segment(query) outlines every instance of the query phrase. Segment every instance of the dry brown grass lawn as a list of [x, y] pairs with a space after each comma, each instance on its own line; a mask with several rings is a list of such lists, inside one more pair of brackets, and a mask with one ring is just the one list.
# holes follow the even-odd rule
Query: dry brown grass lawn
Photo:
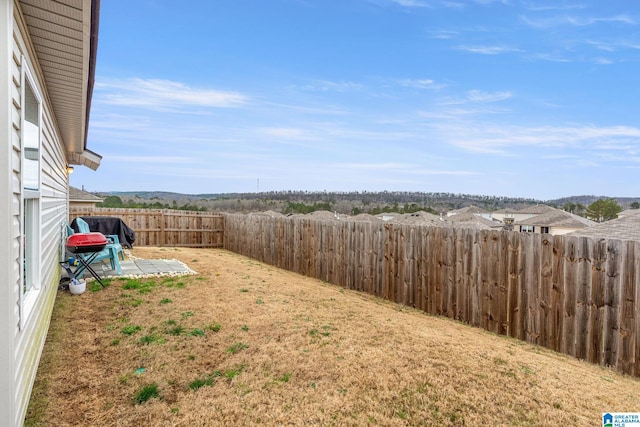
[[[162, 426], [337, 425], [429, 426], [530, 425], [599, 426], [603, 411], [640, 411], [640, 381], [550, 351], [338, 287], [275, 268], [223, 250], [140, 248], [132, 252], [142, 258], [178, 258], [199, 273], [195, 276], [146, 279], [137, 281], [113, 280], [106, 289], [75, 296], [60, 292], [30, 406], [27, 425], [66, 426]], [[144, 387], [155, 384], [159, 395], [139, 404], [135, 399]]]

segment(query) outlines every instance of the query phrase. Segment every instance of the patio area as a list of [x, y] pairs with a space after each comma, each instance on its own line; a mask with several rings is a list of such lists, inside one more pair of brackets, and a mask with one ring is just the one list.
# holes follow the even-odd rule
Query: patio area
[[101, 278], [126, 277], [132, 277], [156, 275], [170, 275], [197, 274], [183, 263], [175, 259], [129, 259], [131, 260], [120, 261], [122, 271], [122, 275], [118, 275], [116, 271], [112, 270], [110, 264], [106, 262], [93, 263], [92, 267]]
[[[126, 258], [124, 261], [119, 261], [122, 274], [118, 274], [111, 266], [107, 260], [101, 261], [91, 264], [92, 268], [100, 278], [123, 278], [146, 277], [176, 276], [198, 274], [184, 263], [176, 259], [145, 259], [133, 256], [129, 250], [125, 250]], [[94, 280], [90, 273], [85, 272], [83, 276], [84, 280]]]

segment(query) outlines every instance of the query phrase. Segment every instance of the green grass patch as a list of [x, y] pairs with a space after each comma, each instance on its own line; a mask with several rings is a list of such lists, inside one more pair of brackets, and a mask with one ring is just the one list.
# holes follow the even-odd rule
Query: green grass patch
[[195, 328], [191, 330], [189, 334], [193, 336], [197, 336], [200, 337], [205, 336], [205, 332], [203, 329], [197, 328]]
[[224, 373], [224, 377], [229, 380], [230, 380], [240, 375], [243, 371], [245, 367], [244, 363], [243, 365], [240, 365], [235, 368], [227, 370]]
[[[90, 282], [87, 285], [88, 290], [91, 292], [97, 292], [102, 290], [103, 288], [101, 284], [100, 286], [100, 283], [95, 280]], [[104, 279], [103, 281], [103, 285], [104, 284], [106, 288], [107, 284]]]
[[139, 343], [144, 345], [155, 344], [163, 344], [167, 342], [166, 338], [162, 336], [156, 334], [152, 334], [150, 335], [146, 335], [142, 337], [139, 341]]
[[128, 325], [121, 329], [121, 331], [122, 333], [129, 336], [133, 335], [138, 332], [142, 329], [142, 327], [135, 325]]
[[185, 287], [185, 283], [181, 281], [177, 282], [173, 281], [168, 281], [165, 285], [169, 288], [181, 289]]
[[228, 353], [235, 354], [244, 349], [245, 349], [249, 347], [241, 342], [238, 342], [227, 348], [226, 351]]
[[192, 313], [194, 312], [189, 311], [181, 313], [181, 319], [183, 320], [189, 317], [192, 317], [196, 314]]
[[181, 335], [184, 332], [185, 328], [179, 325], [177, 325], [172, 328], [171, 328], [166, 332], [170, 335], [177, 336]]
[[139, 279], [127, 279], [125, 283], [123, 284], [122, 289], [129, 290], [137, 290], [139, 294], [144, 294], [152, 292], [156, 285], [154, 281], [148, 281], [144, 282]]
[[160, 301], [160, 304], [165, 305], [163, 304], [168, 304], [172, 302], [172, 300], [168, 298], [165, 298]]
[[287, 383], [285, 382], [289, 382], [290, 379], [292, 375], [293, 374], [286, 372], [288, 373], [284, 373], [281, 377], [277, 378], [277, 381]]
[[194, 381], [189, 384], [189, 388], [192, 390], [196, 390], [202, 387], [207, 386], [212, 386], [213, 384], [213, 379], [208, 377], [207, 378], [203, 378], [194, 380]]
[[536, 373], [535, 370], [534, 370], [527, 366], [521, 366], [521, 371], [526, 375], [533, 375]]
[[153, 383], [145, 386], [140, 390], [136, 394], [134, 399], [137, 404], [141, 404], [153, 398], [160, 398], [159, 388], [157, 383]]
[[207, 329], [217, 333], [218, 332], [221, 330], [221, 324], [216, 322], [213, 322], [207, 326]]
[[222, 373], [216, 369], [212, 374], [205, 377], [201, 378], [195, 380], [188, 385], [191, 390], [196, 390], [202, 387], [207, 386], [211, 386], [214, 384], [215, 378], [222, 376]]

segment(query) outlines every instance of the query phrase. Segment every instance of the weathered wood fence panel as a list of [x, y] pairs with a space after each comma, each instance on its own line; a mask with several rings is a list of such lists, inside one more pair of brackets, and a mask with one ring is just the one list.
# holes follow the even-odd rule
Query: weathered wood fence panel
[[205, 212], [153, 209], [105, 208], [70, 208], [69, 223], [77, 217], [86, 216], [106, 216], [117, 217], [123, 220], [136, 234], [135, 246], [167, 246], [190, 247], [222, 247], [223, 243], [224, 221], [224, 215]]
[[364, 222], [325, 221], [299, 217], [271, 217], [263, 215], [224, 214], [224, 248], [288, 270], [327, 281], [346, 288], [362, 291], [436, 315], [446, 316], [496, 333], [513, 337], [598, 364], [612, 366], [623, 373], [640, 377], [640, 318], [638, 314], [640, 297], [640, 242], [629, 242], [525, 233]]

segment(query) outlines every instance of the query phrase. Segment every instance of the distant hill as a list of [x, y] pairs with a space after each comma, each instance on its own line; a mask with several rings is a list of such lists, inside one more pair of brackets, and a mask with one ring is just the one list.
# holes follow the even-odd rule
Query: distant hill
[[159, 191], [129, 191], [127, 192], [103, 192], [98, 194], [105, 196], [118, 196], [122, 198], [130, 198], [155, 199], [182, 200], [201, 199], [208, 199], [223, 196], [223, 194], [187, 194]]
[[604, 196], [584, 195], [579, 196], [575, 196], [565, 197], [557, 199], [547, 201], [546, 204], [554, 204], [561, 207], [568, 203], [581, 204], [587, 206], [592, 203], [600, 199], [606, 199], [611, 198], [615, 199], [620, 206], [624, 209], [628, 209], [632, 203], [636, 202], [640, 203], [640, 197], [616, 197]]
[[[583, 195], [566, 197], [550, 200], [540, 200], [524, 198], [446, 193], [402, 192], [391, 191], [373, 192], [323, 192], [287, 191], [252, 193], [223, 193], [189, 194], [159, 191], [100, 192], [101, 197], [118, 196], [126, 206], [176, 208], [187, 207], [202, 210], [225, 212], [261, 212], [269, 210], [285, 213], [309, 211], [321, 209], [347, 214], [391, 212], [411, 212], [422, 210], [434, 213], [441, 213], [473, 205], [488, 211], [493, 211], [505, 208], [518, 209], [537, 204], [545, 204], [559, 208], [571, 203], [586, 207], [595, 201], [610, 196]], [[620, 197], [612, 197], [626, 210], [635, 202], [640, 202], [640, 198]]]

